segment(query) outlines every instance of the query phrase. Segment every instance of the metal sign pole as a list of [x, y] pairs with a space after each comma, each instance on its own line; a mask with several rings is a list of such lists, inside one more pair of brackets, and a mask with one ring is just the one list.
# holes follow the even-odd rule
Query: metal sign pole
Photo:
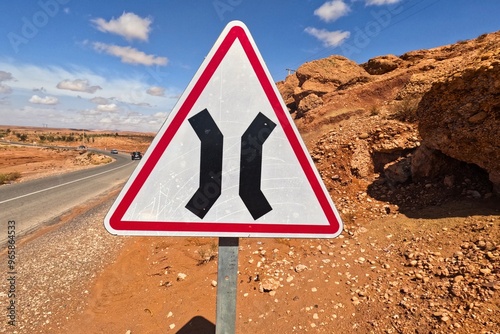
[[219, 237], [218, 258], [217, 294], [216, 301], [216, 334], [235, 334], [236, 312], [236, 300], [238, 261], [239, 238], [235, 237]]

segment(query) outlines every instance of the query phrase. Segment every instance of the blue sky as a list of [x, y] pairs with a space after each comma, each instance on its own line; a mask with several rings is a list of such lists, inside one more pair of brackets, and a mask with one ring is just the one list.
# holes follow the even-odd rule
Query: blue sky
[[190, 81], [226, 24], [233, 20], [240, 20], [247, 25], [275, 81], [283, 80], [287, 74], [286, 69], [295, 69], [305, 62], [335, 54], [344, 55], [360, 64], [377, 55], [391, 54], [400, 55], [408, 51], [439, 46], [477, 37], [482, 34], [500, 30], [500, 0], [320, 0], [280, 0], [268, 1], [246, 0], [185, 0], [181, 1], [153, 0], [134, 1], [130, 0], [22, 0], [18, 1], [2, 1], [0, 7], [0, 124], [116, 130], [157, 131]]

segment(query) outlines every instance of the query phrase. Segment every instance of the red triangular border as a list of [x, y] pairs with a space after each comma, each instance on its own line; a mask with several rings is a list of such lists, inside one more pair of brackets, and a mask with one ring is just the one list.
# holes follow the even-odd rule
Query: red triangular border
[[[335, 210], [332, 206], [313, 168], [310, 161], [290, 123], [288, 112], [277, 95], [262, 63], [243, 27], [236, 25], [231, 27], [189, 93], [160, 139], [147, 157], [141, 169], [109, 219], [109, 226], [116, 231], [184, 232], [205, 233], [234, 233], [243, 235], [256, 234], [271, 234], [275, 236], [279, 234], [296, 235], [306, 234], [333, 235], [340, 233], [342, 224]], [[325, 214], [330, 225], [299, 225], [258, 223], [252, 222], [247, 223], [195, 222], [165, 222], [143, 221], [122, 221], [123, 217], [173, 138], [216, 70], [233, 44], [238, 39], [258, 79], [303, 170]]]

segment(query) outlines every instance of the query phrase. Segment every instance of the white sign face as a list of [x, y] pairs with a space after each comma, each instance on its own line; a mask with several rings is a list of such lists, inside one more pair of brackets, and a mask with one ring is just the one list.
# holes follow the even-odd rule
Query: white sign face
[[111, 233], [125, 235], [216, 236], [247, 237], [335, 237], [342, 231], [342, 222], [272, 79], [247, 28], [236, 20], [226, 27], [184, 93], [181, 97], [112, 207], [105, 220], [105, 226]]

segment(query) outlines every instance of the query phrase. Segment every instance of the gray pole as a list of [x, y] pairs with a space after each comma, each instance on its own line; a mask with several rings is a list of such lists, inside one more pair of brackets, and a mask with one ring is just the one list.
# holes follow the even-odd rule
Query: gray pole
[[237, 280], [238, 262], [239, 238], [235, 237], [219, 237], [218, 260], [217, 294], [216, 301], [216, 334], [235, 334], [236, 310], [236, 300]]

